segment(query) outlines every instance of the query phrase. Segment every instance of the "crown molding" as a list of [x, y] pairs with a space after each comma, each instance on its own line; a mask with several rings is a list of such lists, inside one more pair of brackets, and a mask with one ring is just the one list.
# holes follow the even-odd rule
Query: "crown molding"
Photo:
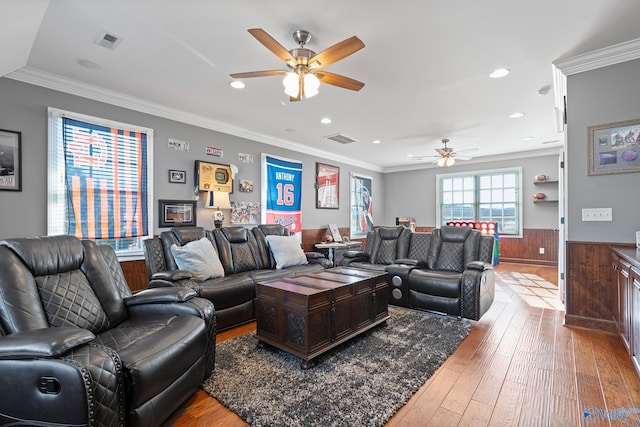
[[566, 76], [596, 69], [640, 58], [640, 39], [635, 39], [576, 56], [560, 60], [554, 61], [553, 64], [556, 67]]
[[294, 151], [379, 172], [384, 170], [379, 166], [345, 157], [290, 141], [276, 138], [239, 127], [234, 126], [206, 117], [190, 113], [96, 86], [88, 84], [30, 67], [25, 67], [4, 76], [11, 79], [27, 83], [109, 104], [203, 128]]

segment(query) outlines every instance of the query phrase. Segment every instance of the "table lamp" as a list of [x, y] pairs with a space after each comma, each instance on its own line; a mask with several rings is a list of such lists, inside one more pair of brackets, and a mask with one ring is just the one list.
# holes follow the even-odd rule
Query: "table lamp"
[[211, 209], [217, 209], [214, 213], [212, 218], [214, 223], [215, 228], [221, 228], [223, 221], [225, 217], [221, 209], [231, 209], [229, 198], [229, 193], [225, 192], [215, 191], [209, 191], [207, 197], [205, 207]]

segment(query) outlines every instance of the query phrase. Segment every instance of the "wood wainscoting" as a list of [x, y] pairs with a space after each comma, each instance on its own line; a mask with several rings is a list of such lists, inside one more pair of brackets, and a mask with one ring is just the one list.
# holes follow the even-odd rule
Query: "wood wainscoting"
[[[523, 238], [515, 238], [499, 236], [499, 244], [500, 260], [507, 262], [512, 262], [545, 265], [558, 265], [558, 254], [559, 238], [557, 230], [549, 229], [523, 229]], [[539, 248], [544, 248], [544, 254], [539, 253]]]
[[566, 246], [566, 278], [565, 282], [566, 290], [565, 304], [566, 308], [565, 324], [593, 329], [598, 329], [616, 333], [616, 327], [613, 318], [617, 305], [617, 287], [613, 285], [612, 270], [610, 259], [610, 246], [625, 247], [635, 247], [630, 244], [599, 242], [567, 241]]

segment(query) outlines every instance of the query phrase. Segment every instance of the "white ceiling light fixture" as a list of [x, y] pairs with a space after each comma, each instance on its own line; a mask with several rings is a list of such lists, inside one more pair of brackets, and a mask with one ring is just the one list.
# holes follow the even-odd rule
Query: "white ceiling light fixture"
[[506, 68], [500, 68], [496, 69], [489, 75], [490, 77], [495, 79], [502, 78], [506, 76], [510, 73], [510, 70]]
[[326, 117], [324, 118], [322, 118], [321, 121], [322, 124], [329, 124], [333, 121], [330, 118]]
[[521, 112], [517, 112], [512, 114], [508, 117], [514, 119], [521, 118], [525, 116], [525, 113]]
[[378, 140], [373, 140], [372, 143], [375, 144], [381, 144], [382, 141]]
[[246, 85], [242, 81], [238, 80], [233, 80], [235, 81], [230, 82], [230, 86], [233, 88], [237, 89], [241, 89], [245, 88]]

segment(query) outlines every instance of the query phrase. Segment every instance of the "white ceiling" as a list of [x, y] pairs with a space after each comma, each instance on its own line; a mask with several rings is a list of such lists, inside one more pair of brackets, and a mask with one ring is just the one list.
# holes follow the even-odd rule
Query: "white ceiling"
[[[404, 1], [326, 0], [322, 2], [245, 0], [0, 0], [3, 24], [0, 29], [0, 76], [15, 70], [9, 77], [56, 87], [68, 87], [106, 99], [173, 116], [189, 117], [191, 122], [249, 138], [384, 171], [418, 166], [418, 162], [407, 158], [407, 154], [431, 155], [445, 137], [456, 151], [477, 148], [474, 158], [561, 147], [556, 124], [552, 63], [640, 37], [640, 3], [636, 0], [545, 0], [531, 1], [495, 0], [408, 0]], [[307, 47], [317, 52], [356, 34], [367, 47], [325, 69], [366, 83], [359, 93], [323, 84], [317, 97], [290, 104], [278, 76], [246, 79], [243, 91], [230, 88], [230, 73], [284, 68], [283, 63], [248, 33], [248, 28], [262, 28], [288, 49], [296, 47], [291, 35], [296, 28], [310, 31], [313, 37]], [[93, 43], [103, 30], [124, 39], [114, 52]], [[322, 138], [339, 132], [358, 142], [344, 145]], [[512, 74], [502, 79], [489, 79], [489, 72], [498, 67], [510, 68]], [[99, 65], [100, 69], [89, 69], [78, 64], [79, 58]], [[513, 112], [525, 112], [523, 119], [509, 119]], [[537, 91], [546, 86], [552, 89], [543, 97]], [[319, 123], [324, 116], [332, 119], [330, 126]], [[425, 159], [419, 165], [432, 165]]]

